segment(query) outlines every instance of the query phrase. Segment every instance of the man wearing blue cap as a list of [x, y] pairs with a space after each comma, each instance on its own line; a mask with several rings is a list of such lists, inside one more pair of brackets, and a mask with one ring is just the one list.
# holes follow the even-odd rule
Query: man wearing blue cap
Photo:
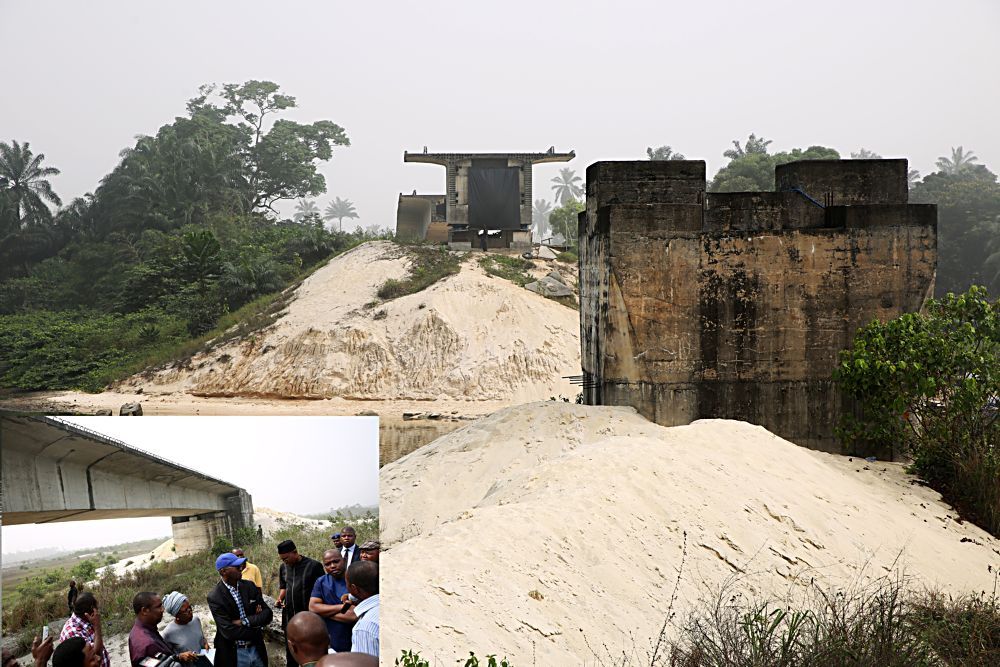
[[271, 623], [273, 616], [272, 611], [263, 599], [261, 591], [253, 582], [242, 579], [241, 567], [245, 560], [231, 553], [223, 553], [216, 559], [216, 566], [222, 580], [208, 595], [208, 603], [217, 627], [215, 642], [216, 651], [214, 667], [267, 667], [267, 654], [261, 629]]

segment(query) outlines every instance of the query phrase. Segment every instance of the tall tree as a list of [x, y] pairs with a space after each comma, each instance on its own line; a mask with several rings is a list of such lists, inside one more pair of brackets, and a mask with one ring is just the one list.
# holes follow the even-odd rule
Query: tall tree
[[733, 140], [734, 149], [729, 149], [724, 152], [724, 156], [734, 160], [745, 157], [749, 155], [760, 154], [764, 155], [768, 154], [768, 147], [772, 140], [767, 140], [762, 137], [758, 138], [751, 132], [745, 145], [741, 145], [738, 140]]
[[236, 127], [242, 135], [241, 154], [244, 158], [246, 184], [250, 194], [250, 210], [265, 209], [273, 211], [273, 204], [278, 201], [319, 195], [325, 192], [325, 179], [316, 169], [318, 162], [331, 159], [334, 146], [349, 146], [350, 142], [343, 128], [327, 119], [308, 124], [278, 118], [268, 129], [268, 117], [297, 106], [294, 97], [282, 94], [278, 85], [269, 81], [250, 80], [242, 84], [224, 84], [219, 92], [225, 103], [221, 105], [214, 105], [208, 101], [216, 92], [215, 86], [203, 86], [198, 96], [189, 101], [188, 108], [191, 113], [211, 112], [224, 119], [236, 118]]
[[850, 153], [851, 159], [881, 159], [882, 156], [866, 148], [862, 147], [859, 151]]
[[938, 158], [936, 165], [941, 172], [952, 175], [962, 173], [975, 166], [973, 163], [979, 160], [972, 151], [965, 152], [961, 146], [951, 148], [951, 158], [943, 156]]
[[335, 219], [338, 221], [338, 231], [342, 231], [342, 218], [357, 219], [359, 216], [355, 209], [353, 202], [336, 196], [335, 200], [329, 203], [325, 210], [324, 219], [329, 221]]
[[17, 227], [51, 221], [52, 214], [45, 201], [61, 206], [61, 200], [53, 190], [47, 178], [61, 173], [58, 169], [53, 167], [43, 167], [44, 154], [33, 154], [27, 141], [20, 145], [16, 140], [10, 143], [0, 142], [0, 191], [5, 191], [12, 201], [10, 205], [16, 213]]
[[568, 168], [562, 168], [560, 172], [559, 176], [552, 179], [555, 196], [560, 205], [564, 206], [583, 194], [584, 190], [576, 183], [583, 179], [575, 175], [574, 171]]
[[686, 159], [684, 155], [673, 151], [672, 147], [668, 145], [664, 145], [656, 148], [647, 147], [646, 151], [648, 159], [652, 161], [681, 160]]
[[553, 210], [551, 204], [544, 199], [536, 199], [533, 205], [532, 214], [533, 222], [536, 228], [539, 238], [545, 239], [549, 230], [548, 223], [549, 216]]
[[300, 199], [296, 204], [296, 211], [293, 217], [296, 222], [301, 222], [309, 216], [319, 215], [319, 208], [314, 202], [304, 199]]

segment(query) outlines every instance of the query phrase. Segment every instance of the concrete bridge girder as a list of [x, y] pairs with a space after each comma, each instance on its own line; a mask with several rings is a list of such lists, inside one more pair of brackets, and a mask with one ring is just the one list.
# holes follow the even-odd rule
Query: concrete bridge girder
[[80, 427], [48, 417], [17, 417], [0, 419], [0, 450], [2, 454], [3, 520], [6, 525], [120, 518], [170, 516], [185, 524], [185, 517], [211, 517], [215, 524], [211, 531], [174, 530], [175, 540], [180, 539], [178, 551], [191, 552], [209, 546], [216, 536], [224, 533], [230, 535], [238, 528], [252, 526], [252, 501], [245, 490]]

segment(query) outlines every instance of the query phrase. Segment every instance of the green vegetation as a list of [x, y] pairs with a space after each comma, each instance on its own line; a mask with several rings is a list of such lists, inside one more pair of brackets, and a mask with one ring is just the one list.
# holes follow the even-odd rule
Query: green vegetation
[[940, 493], [964, 516], [996, 536], [1000, 536], [1000, 326], [1000, 303], [988, 300], [985, 288], [975, 287], [965, 294], [931, 301], [922, 314], [907, 314], [884, 324], [875, 321], [858, 332], [851, 350], [843, 352], [835, 376], [843, 389], [863, 407], [860, 415], [847, 415], [839, 432], [849, 447], [861, 443], [877, 446], [891, 453], [900, 451], [913, 458], [912, 470]]
[[796, 148], [789, 152], [769, 154], [768, 147], [771, 141], [751, 134], [743, 146], [737, 141], [733, 141], [734, 148], [724, 152], [724, 156], [730, 159], [729, 163], [718, 171], [708, 187], [710, 192], [729, 192], [774, 191], [774, 168], [778, 165], [801, 160], [818, 159], [839, 159], [840, 155], [835, 149], [819, 146], [812, 146], [804, 150]]
[[401, 245], [410, 262], [409, 275], [403, 280], [388, 279], [378, 289], [377, 296], [384, 300], [390, 300], [421, 291], [447, 276], [458, 274], [463, 257], [441, 246], [425, 244]]
[[[499, 659], [493, 654], [485, 655], [482, 663], [474, 652], [470, 651], [463, 664], [462, 659], [455, 661], [465, 667], [513, 667], [506, 657]], [[399, 657], [394, 660], [394, 667], [431, 667], [431, 663], [421, 657], [418, 653], [408, 650], [404, 650]]]
[[745, 599], [740, 595], [722, 595], [702, 613], [686, 621], [680, 641], [673, 643], [662, 662], [651, 661], [647, 664], [667, 664], [678, 667], [717, 667], [766, 665], [774, 667], [868, 665], [891, 667], [926, 667], [941, 665], [986, 665], [1000, 662], [1000, 606], [995, 596], [952, 599], [940, 594], [919, 594], [908, 591], [898, 578], [885, 578], [863, 588], [843, 591], [824, 591], [814, 586], [812, 598], [797, 606]]
[[514, 283], [521, 287], [536, 280], [526, 272], [536, 267], [533, 263], [520, 257], [495, 254], [487, 254], [479, 258], [478, 263], [488, 275], [502, 278]]
[[563, 262], [568, 263], [577, 264], [579, 260], [579, 257], [577, 252], [573, 250], [567, 250], [556, 255], [556, 259]]
[[[814, 583], [804, 598], [793, 603], [747, 597], [743, 592], [727, 588], [686, 619], [675, 620], [669, 610], [661, 632], [645, 649], [635, 646], [614, 654], [607, 644], [588, 643], [597, 665], [660, 667], [834, 667], [928, 667], [1000, 664], [1000, 602], [995, 594], [955, 598], [934, 592], [917, 593], [907, 588], [902, 578], [886, 576], [871, 583], [840, 590], [823, 590]], [[403, 651], [394, 664], [398, 667], [430, 667], [431, 663], [412, 651]], [[491, 667], [512, 667], [510, 662], [488, 654], [485, 664]], [[472, 667], [483, 664], [472, 652], [463, 666]], [[675, 640], [667, 635], [668, 624], [681, 631]], [[462, 658], [446, 662], [462, 664]]]
[[147, 360], [177, 358], [234, 321], [233, 314], [259, 316], [283, 290], [333, 255], [372, 237], [364, 232], [348, 234], [326, 230], [314, 204], [302, 207], [294, 222], [277, 220], [274, 204], [324, 193], [326, 183], [316, 166], [332, 157], [334, 147], [350, 145], [344, 130], [326, 119], [306, 125], [278, 117], [296, 104], [272, 82], [251, 81], [204, 88], [187, 105], [188, 113], [122, 151], [120, 162], [95, 190], [52, 214], [46, 203], [62, 204], [46, 179], [60, 172], [44, 165], [45, 156], [33, 153], [28, 143], [0, 143], [0, 338], [13, 343], [0, 347], [0, 386], [15, 390], [60, 389], [97, 390]]
[[655, 148], [647, 147], [646, 152], [648, 159], [651, 161], [684, 160], [686, 159], [684, 155], [678, 152], [675, 152], [671, 146], [667, 145], [665, 145]]
[[[81, 590], [91, 590], [99, 601], [106, 634], [127, 631], [135, 618], [130, 605], [136, 592], [146, 590], [163, 593], [175, 590], [182, 591], [192, 599], [202, 600], [219, 579], [213, 565], [217, 554], [233, 547], [230, 541], [222, 539], [210, 550], [166, 562], [154, 561], [145, 569], [118, 576], [108, 573], [101, 576], [93, 587], [82, 586]], [[41, 625], [66, 616], [66, 593], [69, 579], [65, 570], [58, 569], [33, 577], [19, 585], [15, 595], [4, 599], [2, 623], [6, 633], [36, 632]], [[278, 574], [280, 563], [276, 549], [278, 542], [292, 538], [302, 554], [318, 560], [330, 546], [329, 529], [311, 530], [298, 525], [290, 525], [257, 544], [255, 530], [251, 542], [240, 543], [250, 560], [260, 568], [266, 594], [276, 598], [278, 591]], [[377, 517], [370, 520], [356, 520], [355, 526], [359, 543], [379, 537]], [[78, 584], [85, 583], [86, 579], [78, 577]]]
[[[913, 186], [910, 195], [910, 203], [934, 203], [938, 205], [938, 245], [939, 255], [936, 282], [936, 295], [941, 296], [949, 292], [962, 293], [974, 284], [985, 285], [992, 294], [1000, 294], [1000, 185], [997, 181], [997, 176], [983, 165], [971, 165], [969, 155], [959, 150], [953, 157], [960, 165], [929, 175]], [[946, 163], [939, 161], [939, 166]]]
[[585, 203], [574, 199], [570, 199], [561, 206], [553, 211], [549, 217], [549, 223], [553, 234], [559, 233], [565, 238], [568, 245], [575, 248], [577, 246], [578, 226], [578, 219], [579, 213], [583, 212], [586, 208]]

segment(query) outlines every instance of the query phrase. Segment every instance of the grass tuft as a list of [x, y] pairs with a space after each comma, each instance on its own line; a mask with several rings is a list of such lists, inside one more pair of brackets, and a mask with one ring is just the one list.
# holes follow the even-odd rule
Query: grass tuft
[[402, 245], [401, 247], [411, 262], [409, 274], [404, 280], [388, 279], [377, 289], [377, 295], [380, 299], [389, 300], [419, 292], [448, 276], [456, 274], [460, 271], [462, 256], [436, 245]]

